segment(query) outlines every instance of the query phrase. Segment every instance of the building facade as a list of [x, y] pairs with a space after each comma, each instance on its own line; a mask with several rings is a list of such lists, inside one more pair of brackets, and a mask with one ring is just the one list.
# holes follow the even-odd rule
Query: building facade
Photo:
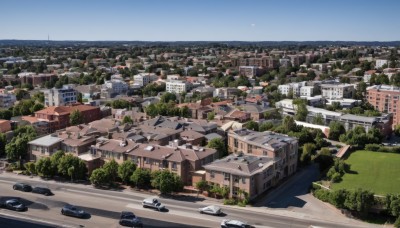
[[376, 85], [367, 88], [367, 94], [366, 96], [369, 103], [377, 110], [384, 113], [393, 113], [393, 125], [392, 123], [393, 128], [399, 124], [400, 124], [400, 88], [398, 87], [386, 85]]
[[45, 106], [49, 107], [50, 106], [67, 106], [65, 105], [73, 104], [77, 102], [77, 91], [75, 91], [72, 87], [68, 85], [64, 85], [63, 88], [59, 89], [53, 88], [54, 89], [45, 90], [44, 93], [45, 102]]
[[327, 99], [337, 99], [348, 98], [352, 98], [353, 95], [355, 91], [354, 85], [350, 84], [322, 84], [321, 87], [322, 97], [326, 98]]
[[188, 92], [186, 91], [190, 90], [190, 84], [188, 82], [184, 81], [177, 80], [174, 80], [166, 82], [166, 90], [167, 92], [179, 94], [183, 92]]

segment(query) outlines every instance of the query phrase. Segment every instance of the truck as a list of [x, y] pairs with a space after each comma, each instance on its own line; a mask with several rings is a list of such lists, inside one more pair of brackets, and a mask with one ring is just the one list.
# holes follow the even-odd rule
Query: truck
[[158, 200], [159, 199], [153, 198], [148, 198], [143, 200], [142, 204], [144, 208], [149, 208], [158, 209], [156, 210], [161, 211], [165, 209], [165, 206], [161, 204]]

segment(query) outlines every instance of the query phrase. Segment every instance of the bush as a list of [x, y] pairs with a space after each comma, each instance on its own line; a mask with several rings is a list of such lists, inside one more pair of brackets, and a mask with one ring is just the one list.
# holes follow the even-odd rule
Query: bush
[[400, 228], [400, 215], [396, 220], [394, 224], [394, 227], [396, 228]]
[[238, 202], [234, 199], [224, 199], [223, 204], [226, 205], [236, 205], [237, 203]]
[[247, 203], [243, 201], [240, 201], [236, 204], [241, 207], [246, 207]]
[[377, 151], [379, 150], [381, 146], [377, 144], [368, 144], [365, 146], [365, 150], [372, 151]]
[[335, 183], [340, 182], [342, 180], [341, 175], [340, 173], [336, 172], [332, 175], [331, 180], [334, 184]]

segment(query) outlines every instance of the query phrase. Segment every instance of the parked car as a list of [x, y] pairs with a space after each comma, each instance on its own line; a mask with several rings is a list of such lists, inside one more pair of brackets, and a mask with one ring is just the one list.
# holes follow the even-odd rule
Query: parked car
[[5, 202], [3, 205], [5, 208], [12, 210], [19, 211], [26, 211], [27, 209], [27, 207], [17, 199], [10, 199], [6, 201]]
[[16, 190], [27, 192], [33, 191], [32, 190], [32, 186], [27, 184], [21, 183], [17, 183], [13, 185], [13, 189]]
[[241, 221], [235, 220], [230, 220], [226, 219], [221, 222], [221, 228], [248, 228], [252, 227], [250, 226], [246, 223]]
[[157, 211], [161, 211], [165, 209], [165, 206], [160, 203], [156, 198], [148, 198], [143, 200], [142, 204], [144, 208], [153, 208], [159, 210]]
[[202, 214], [205, 213], [203, 214], [217, 215], [221, 215], [222, 213], [221, 208], [217, 206], [211, 205], [212, 206], [208, 206], [201, 208], [199, 208], [199, 212]]
[[68, 216], [78, 217], [79, 218], [83, 218], [90, 215], [90, 214], [72, 205], [66, 204], [61, 210], [61, 214]]
[[136, 227], [143, 227], [142, 221], [132, 212], [124, 211], [123, 212], [122, 210], [120, 219], [119, 224], [123, 226]]
[[54, 195], [51, 191], [50, 189], [41, 187], [35, 187], [32, 189], [32, 193], [42, 194], [46, 196], [49, 196]]

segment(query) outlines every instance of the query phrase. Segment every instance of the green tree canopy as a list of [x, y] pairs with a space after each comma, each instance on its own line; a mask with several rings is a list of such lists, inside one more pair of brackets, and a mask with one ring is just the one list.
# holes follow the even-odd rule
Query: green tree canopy
[[224, 140], [220, 138], [215, 138], [209, 141], [207, 146], [216, 150], [217, 150], [218, 153], [220, 158], [227, 155], [228, 152], [225, 144]]
[[150, 170], [146, 169], [137, 168], [133, 173], [130, 179], [133, 184], [137, 187], [146, 187], [150, 185], [151, 181], [151, 174]]
[[118, 168], [118, 175], [122, 182], [126, 184], [130, 182], [130, 179], [136, 168], [136, 164], [130, 160], [125, 160]]
[[83, 123], [84, 121], [82, 113], [78, 110], [74, 110], [70, 115], [70, 124], [74, 126], [74, 125], [78, 125]]

